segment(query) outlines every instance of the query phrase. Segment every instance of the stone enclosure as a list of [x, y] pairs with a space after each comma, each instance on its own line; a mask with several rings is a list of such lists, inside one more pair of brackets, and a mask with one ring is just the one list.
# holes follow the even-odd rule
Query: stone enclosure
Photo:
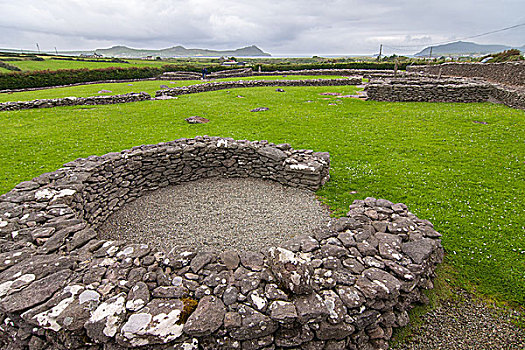
[[501, 103], [513, 108], [525, 109], [525, 91], [523, 87], [518, 87], [499, 84], [477, 79], [447, 77], [443, 78], [427, 76], [411, 76], [399, 78], [385, 78], [371, 79], [369, 84], [365, 88], [368, 98], [372, 100], [398, 102], [449, 102], [453, 103], [460, 102], [466, 103], [473, 102], [486, 102]]
[[253, 142], [205, 136], [128, 149], [122, 152], [78, 159], [53, 172], [22, 183], [0, 197], [0, 342], [8, 349], [230, 349], [386, 349], [393, 328], [407, 325], [407, 312], [415, 302], [425, 301], [423, 290], [431, 287], [435, 267], [443, 258], [439, 235], [428, 221], [419, 219], [402, 204], [371, 198], [353, 202], [346, 217], [336, 219], [313, 235], [296, 236], [281, 247], [270, 247], [261, 252], [227, 250], [214, 253], [190, 251], [168, 253], [151, 249], [145, 242], [127, 243], [98, 240], [96, 229], [101, 222], [124, 204], [150, 190], [207, 177], [254, 177], [315, 191], [328, 180], [330, 159], [327, 153], [293, 149], [287, 144], [276, 145], [265, 141]]
[[383, 101], [416, 102], [490, 102], [501, 103], [513, 108], [525, 109], [525, 62], [507, 62], [505, 63], [448, 63], [437, 65], [429, 65], [407, 66], [407, 76], [397, 78], [389, 76], [373, 77], [366, 89], [369, 99]]
[[118, 95], [84, 97], [70, 97], [51, 99], [43, 99], [27, 101], [17, 101], [0, 103], [0, 111], [8, 111], [39, 108], [49, 108], [66, 106], [89, 105], [100, 105], [126, 103], [169, 98], [180, 95], [212, 91], [237, 88], [276, 86], [333, 86], [356, 85], [360, 84], [362, 80], [359, 76], [337, 79], [312, 79], [288, 81], [284, 80], [233, 81], [231, 82], [212, 82], [180, 87], [163, 89], [156, 92], [156, 97], [152, 98], [148, 93], [143, 92]]

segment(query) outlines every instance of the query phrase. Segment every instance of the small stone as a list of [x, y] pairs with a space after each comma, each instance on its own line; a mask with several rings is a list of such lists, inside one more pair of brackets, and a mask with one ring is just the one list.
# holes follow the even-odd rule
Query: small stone
[[239, 294], [239, 290], [234, 286], [228, 286], [224, 292], [222, 297], [225, 305], [230, 305], [236, 302]]
[[156, 298], [180, 298], [184, 297], [188, 295], [188, 289], [183, 286], [159, 286], [152, 291], [152, 296]]
[[240, 262], [239, 254], [235, 251], [231, 250], [227, 250], [227, 251], [222, 252], [219, 257], [222, 262], [227, 268], [231, 270], [235, 270], [238, 266]]
[[364, 304], [365, 298], [360, 293], [357, 288], [349, 286], [341, 286], [336, 289], [338, 294], [340, 298], [343, 302], [348, 308], [357, 308]]
[[199, 301], [197, 308], [189, 317], [183, 327], [183, 331], [191, 336], [202, 336], [211, 334], [222, 326], [226, 310], [225, 306], [221, 300], [214, 296], [206, 296]]
[[96, 310], [93, 311], [89, 319], [86, 323], [84, 327], [87, 331], [87, 335], [92, 339], [98, 342], [107, 342], [110, 338], [114, 337], [124, 318], [125, 314], [125, 301], [126, 295], [123, 292], [107, 300], [99, 305]]
[[264, 261], [264, 255], [260, 253], [248, 251], [244, 251], [239, 254], [240, 256], [240, 261], [243, 266], [251, 270], [256, 271], [260, 271], [263, 269]]
[[416, 264], [420, 264], [424, 261], [431, 255], [435, 248], [435, 243], [433, 239], [427, 238], [417, 240], [408, 242], [402, 244], [402, 251], [410, 257]]
[[[298, 327], [290, 328], [286, 328], [282, 327], [276, 332], [275, 339], [275, 344], [280, 347], [286, 347], [286, 348], [299, 346], [302, 344], [306, 343], [310, 344], [311, 340], [315, 337], [308, 325], [303, 325]], [[318, 349], [321, 350], [324, 348], [322, 344]], [[301, 347], [302, 349], [306, 349], [305, 347]]]
[[142, 346], [150, 344], [162, 344], [170, 342], [180, 337], [183, 332], [183, 325], [179, 324], [184, 308], [184, 304], [178, 299], [173, 300], [165, 299], [154, 299], [138, 312], [131, 314], [120, 330], [118, 337], [119, 342], [132, 347]]
[[186, 118], [185, 121], [186, 121], [190, 124], [204, 124], [209, 122], [210, 120], [206, 118], [199, 116], [191, 116], [193, 117]]
[[241, 340], [246, 340], [258, 338], [272, 334], [278, 327], [278, 323], [273, 320], [269, 317], [257, 311], [250, 307], [241, 304], [238, 311], [242, 319], [240, 327], [231, 330], [230, 334], [234, 339]]
[[257, 112], [266, 111], [270, 109], [266, 107], [265, 107], [257, 107], [259, 108], [252, 109], [251, 112]]
[[301, 296], [297, 297], [294, 301], [296, 308], [298, 317], [298, 321], [301, 323], [316, 322], [325, 319], [330, 314], [323, 300], [317, 293], [312, 293], [305, 296]]
[[213, 260], [214, 256], [214, 254], [210, 253], [198, 253], [191, 261], [190, 266], [191, 270], [195, 273], [198, 273], [202, 268]]
[[126, 309], [133, 311], [138, 311], [150, 301], [150, 293], [147, 285], [143, 282], [137, 282], [135, 286], [133, 286], [127, 296]]
[[343, 323], [335, 324], [331, 324], [327, 322], [321, 322], [319, 329], [316, 333], [317, 338], [321, 340], [330, 340], [334, 339], [339, 340], [343, 339], [355, 332], [355, 327], [349, 324]]
[[273, 302], [272, 303], [269, 308], [270, 310], [270, 317], [274, 320], [281, 323], [290, 323], [294, 322], [297, 318], [297, 312], [294, 304], [290, 302], [282, 301], [278, 300]]

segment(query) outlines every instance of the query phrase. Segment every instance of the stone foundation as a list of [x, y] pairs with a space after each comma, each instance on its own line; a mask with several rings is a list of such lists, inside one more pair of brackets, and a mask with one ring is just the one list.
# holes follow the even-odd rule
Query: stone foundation
[[156, 97], [176, 96], [180, 95], [213, 91], [228, 89], [253, 87], [290, 86], [336, 86], [359, 85], [362, 81], [361, 77], [347, 77], [349, 78], [337, 79], [317, 79], [295, 80], [257, 80], [236, 81], [214, 82], [205, 83], [160, 90], [156, 92]]
[[123, 205], [149, 190], [206, 177], [254, 177], [277, 181], [286, 185], [316, 190], [328, 180], [329, 154], [295, 149], [286, 144], [276, 145], [265, 141], [251, 142], [205, 136], [134, 148], [125, 151], [75, 160], [56, 171], [19, 184], [12, 191], [0, 196], [0, 330], [0, 341], [9, 349], [211, 349], [386, 349], [393, 328], [407, 325], [407, 312], [415, 302], [426, 300], [421, 290], [431, 288], [434, 268], [444, 257], [438, 234], [428, 221], [419, 219], [402, 204], [371, 198], [354, 202], [348, 214], [312, 235], [297, 236], [280, 247], [269, 247], [264, 252], [234, 251], [207, 253], [195, 251], [174, 252], [169, 255], [153, 250], [144, 241], [133, 244], [98, 240], [95, 229], [106, 217]]

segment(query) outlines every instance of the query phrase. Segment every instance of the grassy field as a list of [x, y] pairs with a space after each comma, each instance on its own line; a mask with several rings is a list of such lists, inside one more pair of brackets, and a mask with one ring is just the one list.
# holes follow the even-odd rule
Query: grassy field
[[92, 62], [86, 61], [64, 60], [60, 60], [45, 58], [44, 61], [35, 61], [31, 60], [13, 61], [9, 63], [18, 67], [24, 71], [49, 70], [72, 69], [80, 69], [84, 68], [93, 69], [116, 67], [121, 67], [125, 68], [132, 67], [138, 67], [151, 66], [160, 67], [169, 63], [168, 62], [162, 61], [132, 60], [125, 60], [130, 63], [106, 62]]
[[[137, 145], [154, 143], [199, 135], [213, 135], [253, 140], [266, 139], [276, 143], [289, 142], [293, 147], [331, 152], [331, 179], [318, 193], [321, 200], [330, 206], [335, 215], [343, 215], [353, 200], [370, 196], [406, 203], [418, 217], [431, 220], [442, 234], [446, 255], [446, 283], [517, 305], [525, 306], [525, 158], [525, 112], [494, 104], [388, 103], [322, 96], [322, 92], [355, 93], [355, 87], [285, 87], [286, 93], [277, 93], [274, 88], [256, 88], [231, 91], [222, 91], [182, 96], [176, 100], [154, 101], [116, 105], [57, 108], [0, 113], [3, 130], [0, 145], [0, 193], [6, 192], [19, 182], [58, 168], [64, 163], [79, 157], [122, 150]], [[191, 115], [199, 115], [212, 120], [207, 125], [189, 125], [183, 120]], [[268, 112], [251, 113], [250, 109], [263, 106], [270, 108]]]
[[[123, 94], [133, 92], [147, 92], [153, 96], [158, 89], [159, 91], [161, 85], [172, 87], [184, 86], [203, 83], [208, 81], [197, 80], [183, 81], [176, 81], [157, 80], [153, 81], [139, 81], [128, 83], [115, 83], [91, 84], [69, 87], [10, 93], [0, 93], [0, 102], [19, 101], [25, 101], [29, 100], [68, 97], [72, 96], [77, 97], [83, 97], [112, 94], [111, 95]], [[343, 78], [340, 76], [300, 76], [265, 76], [255, 77], [233, 78], [210, 80], [213, 81], [227, 81], [250, 80], [288, 80], [311, 79], [326, 79]], [[107, 90], [112, 93], [97, 93], [102, 90]]]

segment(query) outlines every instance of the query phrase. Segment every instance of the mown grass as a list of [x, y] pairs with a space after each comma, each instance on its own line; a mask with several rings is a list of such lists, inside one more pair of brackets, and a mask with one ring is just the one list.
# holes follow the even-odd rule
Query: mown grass
[[[8, 93], [0, 93], [0, 102], [19, 101], [25, 101], [37, 99], [46, 99], [66, 97], [82, 97], [123, 94], [133, 92], [146, 92], [153, 96], [157, 90], [161, 89], [161, 85], [172, 87], [184, 86], [204, 83], [210, 81], [226, 81], [249, 80], [289, 80], [312, 79], [326, 79], [343, 78], [340, 76], [261, 76], [259, 77], [227, 78], [223, 79], [205, 80], [165, 81], [167, 80], [142, 81], [138, 81], [126, 83], [114, 83], [92, 84], [58, 88]], [[98, 93], [102, 90], [112, 91], [110, 93]]]
[[96, 69], [114, 67], [138, 67], [151, 66], [160, 67], [167, 64], [167, 62], [158, 61], [136, 60], [125, 60], [130, 63], [108, 62], [99, 61], [101, 62], [80, 61], [74, 60], [59, 60], [46, 58], [44, 61], [25, 60], [9, 62], [18, 67], [24, 71], [51, 70], [70, 69], [81, 69], [85, 68], [92, 69]]
[[[285, 87], [286, 93], [277, 93], [274, 88], [255, 88], [181, 96], [177, 100], [155, 101], [116, 105], [58, 108], [0, 113], [3, 129], [0, 145], [0, 192], [6, 192], [19, 182], [58, 168], [62, 164], [75, 158], [121, 150], [134, 146], [200, 135], [214, 135], [253, 140], [266, 139], [276, 143], [289, 142], [293, 147], [331, 152], [331, 179], [318, 193], [322, 201], [330, 206], [335, 215], [343, 215], [353, 200], [371, 196], [405, 203], [419, 217], [431, 220], [443, 235], [442, 241], [446, 251], [446, 264], [450, 271], [447, 283], [517, 305], [525, 305], [525, 165], [525, 112], [493, 104], [390, 103], [321, 96], [321, 92], [355, 93], [355, 87]], [[193, 115], [200, 115], [211, 120], [207, 125], [188, 125], [183, 119]], [[269, 107], [270, 111], [254, 113], [249, 110], [262, 106]]]

